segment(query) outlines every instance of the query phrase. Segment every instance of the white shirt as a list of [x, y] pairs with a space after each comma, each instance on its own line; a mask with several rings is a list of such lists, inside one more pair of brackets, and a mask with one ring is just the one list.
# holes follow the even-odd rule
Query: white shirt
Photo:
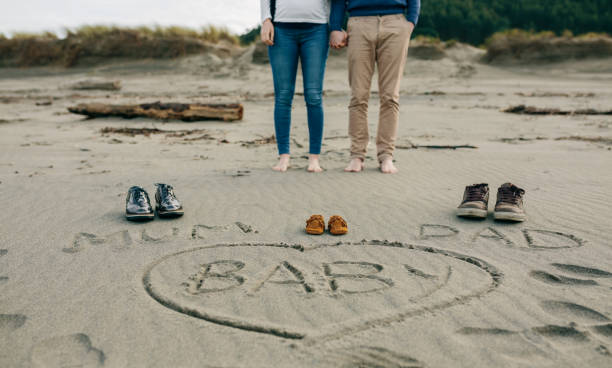
[[[279, 22], [312, 23], [324, 24], [328, 23], [330, 14], [330, 6], [331, 0], [276, 0], [276, 7], [274, 21]], [[269, 18], [272, 18], [270, 11], [270, 0], [260, 0], [262, 22]]]

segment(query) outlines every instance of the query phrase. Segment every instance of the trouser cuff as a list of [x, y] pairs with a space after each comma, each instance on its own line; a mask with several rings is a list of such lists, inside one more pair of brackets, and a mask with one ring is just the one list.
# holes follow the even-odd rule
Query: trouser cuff
[[393, 159], [393, 155], [388, 153], [378, 154], [378, 159], [379, 163], [381, 163], [386, 160], [390, 158], [391, 159]]

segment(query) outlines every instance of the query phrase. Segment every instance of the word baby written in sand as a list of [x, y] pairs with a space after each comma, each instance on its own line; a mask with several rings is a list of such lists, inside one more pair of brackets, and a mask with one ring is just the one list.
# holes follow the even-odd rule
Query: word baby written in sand
[[[327, 290], [335, 292], [356, 293], [365, 293], [378, 291], [395, 286], [391, 278], [382, 277], [378, 275], [385, 267], [379, 264], [362, 261], [336, 261], [329, 263], [321, 263], [320, 270], [326, 279], [328, 284]], [[183, 284], [190, 294], [222, 292], [241, 286], [245, 283], [246, 279], [240, 272], [245, 266], [244, 262], [236, 260], [221, 260], [202, 264], [196, 274], [189, 277], [189, 281]], [[249, 285], [245, 285], [249, 294], [253, 295], [261, 291], [268, 284], [291, 287], [295, 286], [307, 293], [314, 293], [317, 289], [313, 282], [306, 280], [304, 271], [292, 264], [286, 259], [277, 264], [271, 266]], [[407, 271], [413, 274], [426, 279], [438, 279], [437, 275], [430, 275], [408, 265], [404, 265]], [[351, 286], [344, 286], [343, 281], [347, 281]], [[308, 270], [312, 274], [316, 274], [317, 270]], [[449, 265], [447, 276], [451, 273]]]
[[417, 315], [469, 302], [473, 298], [481, 297], [493, 290], [502, 282], [503, 276], [494, 266], [478, 258], [440, 249], [397, 242], [364, 241], [355, 243], [321, 244], [309, 247], [295, 246], [279, 243], [251, 243], [210, 245], [170, 254], [154, 262], [144, 271], [143, 284], [147, 293], [162, 305], [177, 312], [218, 324], [240, 329], [299, 339], [309, 336], [342, 336], [348, 333], [385, 325]]

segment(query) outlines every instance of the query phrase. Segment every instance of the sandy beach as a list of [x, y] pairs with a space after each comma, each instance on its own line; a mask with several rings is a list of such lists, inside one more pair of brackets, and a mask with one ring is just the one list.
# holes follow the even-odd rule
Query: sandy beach
[[[612, 115], [531, 116], [501, 112], [515, 104], [567, 110], [612, 109], [612, 64], [609, 58], [536, 65], [491, 66], [477, 62], [484, 51], [458, 44], [442, 60], [409, 59], [402, 84], [400, 132], [395, 157], [399, 175], [380, 174], [372, 141], [364, 173], [352, 174], [342, 172], [349, 159], [347, 128], [349, 91], [344, 53], [331, 54], [325, 82], [325, 131], [321, 174], [307, 174], [308, 133], [300, 78], [294, 102], [292, 133], [292, 167], [284, 175], [270, 170], [276, 159], [273, 124], [273, 88], [269, 65], [251, 64], [251, 51], [229, 59], [206, 54], [173, 60], [117, 62], [88, 67], [62, 68], [0, 69], [0, 282], [0, 366], [7, 367], [506, 367], [608, 367], [612, 366]], [[80, 102], [141, 103], [152, 102], [242, 102], [245, 119], [237, 122], [195, 122], [106, 119], [87, 120], [66, 110]], [[466, 185], [485, 182], [491, 186], [490, 211], [499, 185], [509, 181], [526, 190], [527, 222], [516, 224], [494, 222], [491, 212], [485, 221], [461, 220], [454, 215]], [[158, 182], [172, 184], [186, 211], [182, 218], [130, 224], [124, 217], [126, 192], [131, 185], [142, 185], [153, 197]], [[348, 221], [349, 233], [342, 237], [306, 235], [303, 228], [310, 214], [341, 215]], [[122, 82], [120, 91], [74, 91], [68, 86], [87, 79]], [[378, 113], [376, 80], [370, 106], [370, 135], [375, 136]]]

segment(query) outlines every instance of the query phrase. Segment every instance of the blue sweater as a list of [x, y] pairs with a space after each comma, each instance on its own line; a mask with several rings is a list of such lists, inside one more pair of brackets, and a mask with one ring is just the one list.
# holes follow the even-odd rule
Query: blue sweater
[[417, 23], [420, 10], [420, 0], [332, 0], [332, 5], [330, 19], [330, 25], [332, 30], [341, 30], [344, 19], [345, 13], [348, 9], [349, 16], [371, 16], [397, 14], [405, 13], [407, 20], [416, 25]]

